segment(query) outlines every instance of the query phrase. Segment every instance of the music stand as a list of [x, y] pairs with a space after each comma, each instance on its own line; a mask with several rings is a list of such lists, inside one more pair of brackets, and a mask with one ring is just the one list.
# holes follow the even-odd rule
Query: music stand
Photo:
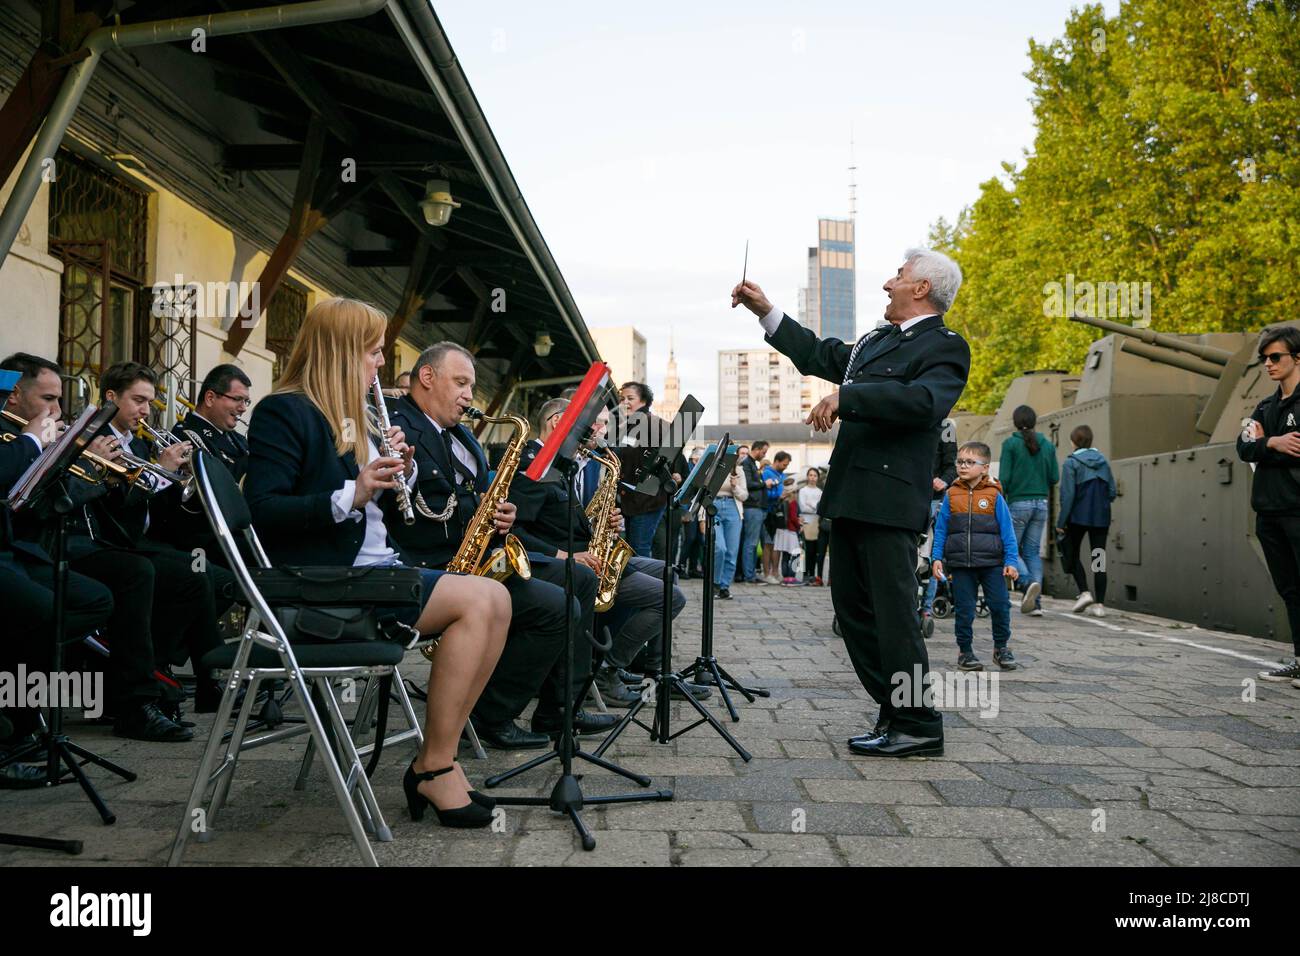
[[[678, 518], [679, 499], [676, 482], [671, 473], [671, 464], [691, 435], [683, 426], [687, 423], [686, 414], [678, 414], [669, 440], [680, 444], [661, 446], [645, 460], [643, 471], [636, 474], [637, 491], [652, 487], [655, 491], [664, 490], [668, 495], [663, 576], [664, 593], [660, 642], [660, 672], [653, 678], [655, 714], [650, 727], [636, 718], [640, 710], [649, 701], [645, 694], [632, 706], [594, 752], [599, 757], [633, 723], [649, 731], [652, 740], [665, 744], [707, 722], [747, 763], [752, 756], [718, 720], [690, 693], [681, 675], [672, 669], [672, 637], [673, 547], [676, 535], [672, 533]], [[671, 698], [674, 691], [700, 714], [699, 720], [674, 733], [671, 729]], [[692, 395], [683, 402], [684, 409], [691, 403], [689, 428], [693, 431], [702, 407]], [[706, 593], [711, 582], [706, 580]]]
[[[63, 667], [63, 638], [68, 576], [67, 538], [67, 516], [74, 506], [66, 488], [67, 473], [97, 434], [117, 414], [117, 405], [108, 401], [101, 409], [90, 404], [66, 431], [32, 463], [11, 489], [5, 503], [15, 514], [34, 506], [54, 515], [53, 647], [50, 672], [58, 674]], [[80, 786], [107, 826], [117, 820], [82, 770], [83, 763], [93, 763], [130, 782], [136, 779], [135, 774], [72, 742], [62, 731], [62, 706], [50, 706], [50, 720], [33, 743], [13, 752], [0, 761], [0, 767], [19, 761], [29, 754], [45, 751], [47, 770], [46, 787], [68, 782], [59, 768], [61, 762]]]
[[[595, 754], [587, 753], [578, 749], [573, 724], [577, 703], [571, 698], [574, 637], [573, 615], [566, 616], [565, 640], [561, 681], [564, 693], [561, 731], [554, 750], [485, 781], [484, 786], [490, 789], [519, 774], [557, 758], [562, 762], [562, 773], [548, 797], [498, 797], [497, 803], [503, 805], [548, 806], [553, 812], [568, 814], [580, 837], [583, 849], [589, 851], [595, 848], [595, 838], [579, 814], [585, 803], [597, 805], [673, 799], [671, 790], [590, 797], [584, 797], [579, 780], [573, 773], [573, 757], [577, 757], [646, 786], [652, 782], [649, 777], [633, 773]], [[532, 481], [545, 481], [552, 466], [560, 472], [567, 487], [567, 533], [564, 586], [567, 607], [573, 604], [575, 499], [574, 480], [578, 470], [578, 453], [590, 435], [593, 424], [606, 405], [611, 378], [608, 366], [597, 361], [590, 368], [551, 435], [524, 474]], [[590, 676], [578, 694], [578, 702], [584, 697], [591, 681]]]
[[[729, 435], [724, 434], [721, 444], [709, 446], [679, 496], [680, 500], [688, 502], [687, 517], [703, 514], [705, 522], [705, 585], [702, 611], [701, 650], [695, 661], [682, 672], [683, 679], [691, 677], [696, 685], [716, 685], [734, 722], [739, 722], [739, 716], [728, 693], [728, 689], [740, 692], [751, 704], [757, 696], [770, 697], [770, 692], [764, 689], [746, 687], [729, 674], [718, 662], [713, 650], [713, 627], [714, 597], [713, 592], [716, 496], [722, 484], [734, 471], [738, 455], [738, 446], [729, 444]], [[719, 454], [719, 447], [725, 450]]]

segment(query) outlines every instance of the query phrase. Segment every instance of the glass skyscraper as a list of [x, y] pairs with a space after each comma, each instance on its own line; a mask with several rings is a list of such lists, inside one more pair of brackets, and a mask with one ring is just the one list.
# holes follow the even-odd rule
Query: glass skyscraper
[[818, 268], [818, 320], [820, 328], [815, 330], [824, 338], [833, 337], [852, 344], [856, 339], [854, 220], [848, 219], [824, 219], [819, 219]]

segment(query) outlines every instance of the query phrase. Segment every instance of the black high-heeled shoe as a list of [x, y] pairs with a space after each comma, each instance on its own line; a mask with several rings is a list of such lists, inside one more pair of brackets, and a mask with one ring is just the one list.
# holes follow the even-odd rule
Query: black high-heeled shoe
[[494, 798], [471, 788], [466, 792], [472, 801], [490, 811], [495, 809], [497, 802]]
[[411, 819], [417, 822], [422, 819], [426, 806], [432, 808], [441, 826], [455, 828], [482, 828], [491, 824], [493, 817], [491, 811], [472, 799], [466, 806], [447, 810], [441, 809], [428, 798], [418, 791], [419, 782], [433, 779], [452, 771], [455, 767], [451, 766], [434, 771], [417, 773], [412, 763], [408, 768], [404, 777], [403, 786]]

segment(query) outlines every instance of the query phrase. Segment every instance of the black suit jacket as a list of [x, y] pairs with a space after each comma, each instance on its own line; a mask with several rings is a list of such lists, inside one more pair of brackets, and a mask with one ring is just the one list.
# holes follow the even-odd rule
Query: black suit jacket
[[[20, 436], [16, 428], [5, 428], [4, 433], [16, 435], [12, 441], [0, 441], [0, 498], [6, 497], [14, 484], [42, 453], [33, 440]], [[16, 541], [10, 512], [7, 506], [0, 506], [0, 551], [16, 550], [27, 551], [32, 546], [20, 541]], [[45, 559], [42, 551], [38, 556]]]
[[[928, 524], [934, 461], [943, 421], [962, 394], [969, 373], [970, 349], [962, 336], [944, 326], [941, 316], [931, 316], [898, 335], [875, 334], [860, 351], [839, 394], [840, 429], [818, 513], [831, 519], [844, 518], [922, 532]], [[789, 358], [800, 372], [839, 383], [844, 380], [852, 347], [834, 338], [824, 340], [786, 315], [768, 341]]]
[[417, 471], [416, 486], [430, 510], [441, 514], [452, 494], [457, 496], [456, 508], [446, 522], [433, 521], [416, 511], [415, 525], [404, 525], [394, 495], [384, 495], [385, 521], [392, 537], [396, 539], [405, 560], [425, 567], [442, 568], [454, 557], [478, 503], [478, 498], [489, 486], [487, 457], [470, 430], [460, 423], [449, 429], [455, 441], [471, 452], [476, 464], [474, 485], [456, 486], [453, 461], [448, 460], [446, 448], [437, 429], [409, 395], [389, 404], [391, 423], [403, 431], [407, 444], [413, 448]]
[[[569, 495], [567, 482], [558, 468], [552, 467], [545, 480], [538, 482], [531, 481], [524, 473], [542, 447], [542, 443], [535, 439], [528, 442], [521, 456], [521, 461], [511, 485], [508, 500], [517, 506], [518, 511], [513, 531], [529, 551], [553, 557], [561, 550], [567, 550], [568, 506]], [[573, 552], [578, 553], [587, 550], [591, 535], [591, 527], [580, 502], [575, 502], [574, 540]]]
[[[956, 480], [956, 469], [957, 443], [953, 441], [947, 441], [941, 440], [937, 448], [934, 465], [934, 477], [940, 478], [948, 487]], [[932, 500], [939, 500], [946, 494], [947, 488], [941, 491], [933, 491]]]
[[[264, 397], [254, 409], [249, 428], [250, 459], [243, 490], [256, 530], [273, 564], [352, 566], [365, 538], [365, 520], [334, 521], [330, 496], [359, 475], [353, 453], [338, 456], [329, 424], [312, 402], [300, 394], [280, 393]], [[381, 492], [379, 506], [392, 492]], [[389, 545], [397, 548], [390, 535]]]

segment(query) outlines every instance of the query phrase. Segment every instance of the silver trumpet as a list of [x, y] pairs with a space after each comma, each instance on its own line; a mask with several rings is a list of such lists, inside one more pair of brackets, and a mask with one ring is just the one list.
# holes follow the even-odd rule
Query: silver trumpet
[[[182, 491], [182, 502], [188, 502], [196, 492], [193, 472], [174, 472], [157, 463], [141, 459], [122, 449], [122, 456], [132, 465], [145, 468], [150, 473], [180, 484]], [[146, 421], [142, 420], [139, 426], [145, 437], [159, 449], [164, 449], [187, 441], [167, 431], [160, 431], [154, 428]], [[182, 464], [189, 461], [188, 456]]]
[[[372, 384], [372, 394], [375, 406], [376, 419], [380, 434], [379, 439], [380, 453], [383, 457], [402, 458], [395, 453], [389, 441], [388, 434], [390, 423], [385, 398], [379, 376], [377, 374]], [[406, 525], [413, 525], [416, 520], [410, 490], [403, 476], [400, 472], [396, 477], [395, 492], [399, 509]]]

